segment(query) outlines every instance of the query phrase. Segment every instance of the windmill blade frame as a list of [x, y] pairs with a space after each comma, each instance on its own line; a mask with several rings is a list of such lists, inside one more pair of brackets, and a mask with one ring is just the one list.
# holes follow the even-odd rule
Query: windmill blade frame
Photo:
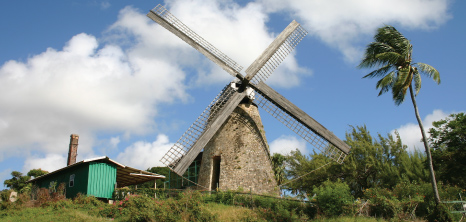
[[240, 78], [240, 79], [244, 78], [240, 73], [243, 67], [238, 64], [215, 47], [193, 31], [178, 19], [174, 16], [165, 8], [159, 4], [148, 13], [147, 16], [162, 26], [166, 29], [174, 34], [197, 50], [203, 54], [212, 61], [218, 65], [227, 72], [234, 77]]
[[268, 86], [263, 81], [256, 85], [251, 84], [251, 86], [257, 93], [254, 102], [256, 104], [281, 122], [309, 143], [319, 150], [326, 156], [341, 164], [349, 152], [351, 148], [323, 126], [280, 94]]
[[214, 99], [209, 105], [190, 127], [162, 158], [161, 162], [172, 169], [176, 174], [183, 175], [191, 162], [195, 159], [197, 155], [204, 147], [233, 111], [236, 107], [246, 95], [246, 92], [239, 93], [228, 84], [224, 88]]
[[245, 81], [250, 81], [255, 84], [256, 84], [262, 81], [265, 82], [267, 79], [279, 65], [292, 51], [297, 45], [308, 33], [299, 23], [294, 20], [275, 38], [275, 39], [254, 62], [245, 70], [246, 74]]
[[[172, 169], [175, 173], [182, 175], [197, 156], [217, 132], [236, 108], [246, 96], [287, 126], [327, 156], [341, 164], [351, 148], [320, 124], [292, 103], [264, 83], [273, 72], [286, 58], [303, 38], [307, 35], [307, 31], [297, 22], [293, 20], [245, 71], [245, 77], [241, 73], [242, 67], [189, 28], [159, 4], [147, 14], [147, 16], [183, 40], [237, 79], [222, 90], [204, 111], [181, 137], [162, 158], [161, 162]], [[256, 99], [254, 90], [258, 93]]]

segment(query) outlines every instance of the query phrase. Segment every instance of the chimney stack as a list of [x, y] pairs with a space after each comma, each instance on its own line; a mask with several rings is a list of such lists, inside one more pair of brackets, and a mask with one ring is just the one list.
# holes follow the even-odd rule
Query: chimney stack
[[68, 166], [73, 164], [76, 163], [77, 151], [78, 145], [79, 135], [75, 134], [71, 134], [70, 137], [69, 151], [67, 165]]

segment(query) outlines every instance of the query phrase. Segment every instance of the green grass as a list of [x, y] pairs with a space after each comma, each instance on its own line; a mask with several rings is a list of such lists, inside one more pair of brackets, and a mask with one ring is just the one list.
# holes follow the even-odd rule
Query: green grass
[[55, 221], [78, 221], [76, 222], [84, 221], [107, 221], [110, 219], [100, 217], [92, 216], [88, 215], [86, 211], [75, 209], [57, 209], [37, 207], [30, 207], [14, 210], [8, 210], [7, 216], [0, 217], [0, 221], [9, 221], [13, 222], [20, 221]]
[[321, 222], [382, 222], [386, 221], [386, 220], [378, 218], [364, 217], [351, 217], [345, 216], [347, 217], [341, 217], [331, 218], [317, 219], [312, 221]]
[[217, 215], [218, 221], [232, 222], [241, 221], [266, 221], [265, 219], [261, 218], [260, 217], [254, 210], [248, 208], [236, 206], [227, 205], [215, 203], [208, 203], [206, 204], [207, 210], [208, 210], [212, 213]]

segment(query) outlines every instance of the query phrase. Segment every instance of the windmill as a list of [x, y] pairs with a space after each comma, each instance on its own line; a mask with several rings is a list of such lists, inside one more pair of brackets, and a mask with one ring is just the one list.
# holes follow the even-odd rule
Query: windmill
[[218, 65], [236, 79], [232, 82], [227, 84], [198, 118], [162, 158], [161, 162], [170, 167], [172, 171], [182, 176], [193, 161], [225, 123], [230, 116], [242, 101], [247, 100], [262, 108], [304, 139], [323, 154], [341, 164], [350, 150], [349, 146], [320, 124], [296, 106], [266, 84], [265, 81], [285, 58], [296, 46], [307, 33], [296, 21], [292, 21], [251, 65], [242, 73], [242, 67], [186, 26], [161, 5], [158, 5], [146, 15], [183, 40]]

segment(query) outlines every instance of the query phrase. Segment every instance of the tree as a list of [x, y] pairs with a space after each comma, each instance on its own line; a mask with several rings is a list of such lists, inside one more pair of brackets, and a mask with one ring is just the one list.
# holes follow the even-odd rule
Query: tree
[[[346, 133], [346, 143], [353, 148], [350, 153], [346, 158], [342, 165], [336, 163], [325, 156], [316, 154], [306, 156], [302, 154], [297, 150], [292, 152], [287, 156], [286, 165], [286, 175], [291, 180], [299, 178], [286, 185], [286, 188], [296, 194], [312, 192], [315, 187], [321, 186], [321, 184], [328, 180], [336, 182], [340, 179], [348, 185], [352, 194], [356, 197], [363, 197], [365, 189], [377, 187], [384, 188], [392, 188], [403, 181], [420, 183], [428, 180], [428, 172], [424, 164], [426, 157], [419, 152], [408, 153], [406, 145], [403, 145], [400, 137], [396, 132], [395, 136], [390, 134], [384, 137], [378, 133], [378, 139], [373, 138], [365, 126], [352, 127], [352, 130]], [[302, 177], [300, 177], [310, 172], [313, 174]]]
[[429, 140], [433, 148], [432, 156], [435, 164], [435, 168], [439, 175], [439, 179], [445, 183], [462, 187], [466, 187], [466, 117], [465, 113], [459, 113], [455, 114], [452, 114], [447, 118], [443, 120], [433, 122], [433, 128], [429, 129], [430, 136]]
[[271, 158], [274, 172], [274, 175], [277, 182], [277, 185], [281, 185], [286, 179], [285, 174], [285, 164], [286, 157], [283, 155], [278, 153], [274, 153]]
[[[409, 90], [415, 113], [421, 132], [427, 158], [430, 174], [431, 182], [436, 202], [440, 204], [440, 198], [438, 192], [429, 145], [419, 113], [415, 98], [419, 92], [421, 87], [421, 73], [432, 79], [440, 85], [440, 76], [438, 71], [431, 66], [423, 63], [414, 63], [412, 57], [412, 51], [413, 47], [408, 39], [407, 39], [392, 26], [385, 26], [378, 29], [373, 42], [367, 46], [364, 57], [358, 67], [361, 68], [378, 68], [362, 78], [366, 78], [383, 77], [376, 83], [376, 88], [380, 89], [379, 96], [386, 92], [391, 90], [395, 105], [399, 105], [404, 101], [408, 88]], [[416, 93], [413, 92], [413, 82]]]
[[19, 192], [22, 189], [26, 186], [27, 186], [27, 181], [31, 178], [28, 176], [23, 176], [21, 172], [15, 171], [11, 172], [12, 178], [4, 181], [4, 185], [11, 189], [12, 189]]
[[[158, 179], [156, 180], [156, 184], [157, 188], [164, 188], [164, 185], [165, 181], [168, 181], [169, 173], [170, 169], [167, 167], [151, 167], [153, 168], [148, 168], [146, 171], [154, 173], [165, 176], [165, 178], [163, 179]], [[148, 181], [150, 182], [146, 182], [139, 186], [137, 187], [144, 188], [154, 188], [154, 182], [152, 181]]]
[[39, 168], [40, 169], [34, 169], [30, 170], [27, 174], [27, 176], [31, 177], [36, 178], [38, 177], [49, 173], [48, 171], [45, 171]]

